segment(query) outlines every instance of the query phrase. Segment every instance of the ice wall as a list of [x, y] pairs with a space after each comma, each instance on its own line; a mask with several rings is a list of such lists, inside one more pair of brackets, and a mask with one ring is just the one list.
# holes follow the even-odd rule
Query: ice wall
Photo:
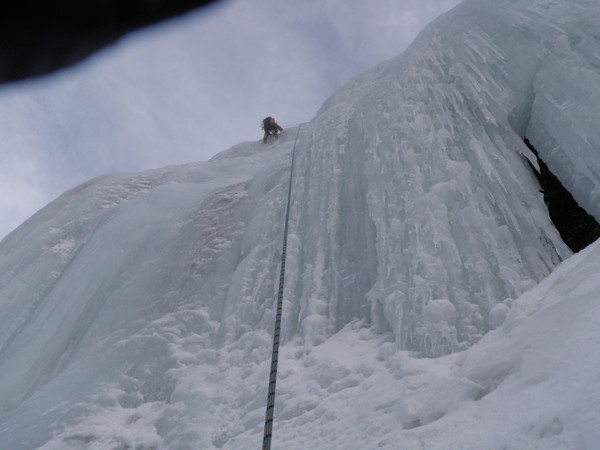
[[[91, 444], [112, 448], [222, 448], [232, 436], [261, 427], [267, 373], [290, 156], [297, 135], [297, 171], [294, 175], [284, 312], [284, 343], [307, 373], [312, 373], [311, 350], [343, 329], [365, 328], [391, 342], [381, 357], [401, 348], [421, 357], [435, 357], [470, 347], [500, 322], [515, 298], [547, 276], [570, 253], [551, 224], [538, 185], [524, 158], [529, 154], [521, 139], [526, 133], [548, 163], [573, 168], [565, 174], [579, 200], [597, 215], [597, 155], [591, 150], [599, 140], [594, 99], [598, 91], [593, 72], [597, 59], [596, 4], [590, 0], [552, 1], [469, 0], [428, 27], [405, 53], [362, 74], [327, 101], [309, 124], [285, 131], [279, 141], [265, 146], [260, 141], [241, 144], [205, 163], [166, 168], [139, 174], [118, 174], [94, 180], [64, 194], [0, 243], [0, 438], [11, 448], [68, 448]], [[313, 368], [321, 386], [336, 386], [337, 368]], [[290, 419], [314, 408], [310, 402], [284, 411]], [[578, 91], [559, 101], [573, 85], [576, 79]], [[367, 378], [369, 370], [362, 367], [356, 372]], [[581, 19], [584, 7], [591, 19]]]
[[563, 3], [552, 6], [556, 13], [563, 13], [557, 31], [551, 40], [546, 36], [539, 36], [547, 50], [543, 53], [543, 59], [533, 82], [534, 97], [531, 106], [531, 117], [526, 133], [535, 146], [543, 148], [543, 158], [580, 205], [599, 221], [600, 215], [600, 135], [599, 131], [600, 115], [598, 107], [600, 100], [600, 5], [582, 2], [577, 4]]
[[[305, 281], [297, 285], [299, 322], [307, 338], [317, 342], [345, 324], [348, 315], [367, 319], [382, 329], [393, 330], [398, 347], [434, 356], [464, 348], [481, 337], [490, 328], [490, 310], [498, 303], [515, 297], [545, 276], [568, 253], [549, 222], [537, 186], [521, 156], [529, 154], [520, 140], [525, 134], [535, 140], [549, 131], [566, 143], [562, 148], [540, 141], [542, 155], [573, 190], [576, 197], [593, 212], [599, 203], [592, 200], [599, 184], [594, 172], [598, 165], [598, 131], [591, 125], [598, 122], [596, 78], [592, 69], [596, 62], [598, 22], [581, 18], [584, 10], [597, 14], [598, 6], [588, 1], [559, 3], [544, 1], [527, 2], [467, 1], [425, 30], [404, 54], [380, 65], [357, 78], [328, 100], [301, 136], [300, 172], [295, 190], [295, 229], [301, 250], [298, 264]], [[566, 108], [545, 107], [541, 102], [559, 95], [571, 97]], [[564, 44], [570, 35], [577, 35], [575, 49], [569, 53]], [[570, 91], [576, 81], [579, 89]]]
[[[0, 414], [2, 441], [10, 448], [32, 448], [43, 443], [57, 417], [68, 420], [85, 414], [84, 398], [132, 409], [155, 402], [169, 402], [177, 378], [169, 373], [191, 357], [196, 363], [210, 358], [224, 341], [233, 341], [250, 329], [260, 332], [270, 324], [262, 323], [266, 302], [271, 306], [273, 284], [263, 279], [277, 271], [276, 243], [280, 240], [266, 233], [259, 221], [269, 221], [269, 230], [279, 234], [280, 196], [287, 173], [291, 142], [283, 135], [277, 147], [253, 143], [242, 144], [231, 150], [237, 157], [223, 157], [212, 162], [172, 167], [136, 174], [117, 174], [95, 179], [68, 192], [39, 212], [3, 241], [0, 250]], [[27, 438], [12, 432], [15, 428], [34, 426], [45, 431]], [[232, 302], [242, 309], [243, 321], [228, 317]], [[260, 272], [245, 275], [244, 266], [260, 267]], [[39, 417], [38, 412], [50, 410], [54, 413]]]

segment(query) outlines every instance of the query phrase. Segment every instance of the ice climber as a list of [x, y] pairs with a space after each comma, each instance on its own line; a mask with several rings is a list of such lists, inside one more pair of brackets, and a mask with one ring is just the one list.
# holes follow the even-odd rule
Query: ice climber
[[274, 135], [278, 140], [278, 135], [279, 131], [283, 131], [283, 128], [279, 125], [277, 123], [274, 118], [269, 116], [264, 119], [262, 123], [262, 128], [264, 131], [263, 143], [267, 143], [267, 137], [270, 135]]

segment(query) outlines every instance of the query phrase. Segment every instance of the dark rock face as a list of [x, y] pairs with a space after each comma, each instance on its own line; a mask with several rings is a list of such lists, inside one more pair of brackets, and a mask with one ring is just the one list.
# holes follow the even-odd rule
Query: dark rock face
[[115, 41], [129, 31], [184, 13], [192, 9], [215, 2], [219, 0], [58, 0], [26, 0], [11, 2], [4, 6], [0, 18], [0, 82], [12, 81], [47, 73], [79, 61], [99, 49]]
[[536, 157], [540, 168], [539, 173], [531, 163], [530, 166], [538, 179], [544, 195], [544, 200], [548, 208], [550, 217], [561, 236], [563, 240], [573, 252], [578, 252], [600, 238], [600, 224], [582, 208], [578, 204], [553, 173], [549, 169], [526, 137], [523, 141]]

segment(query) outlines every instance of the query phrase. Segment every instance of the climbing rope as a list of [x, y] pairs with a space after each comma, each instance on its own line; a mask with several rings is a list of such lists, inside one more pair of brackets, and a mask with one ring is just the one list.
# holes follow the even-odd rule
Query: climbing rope
[[273, 427], [273, 422], [275, 393], [278, 359], [281, 326], [285, 272], [287, 242], [293, 175], [296, 145], [300, 129], [299, 127], [295, 138], [292, 152], [292, 156], [285, 221], [283, 237], [282, 254], [276, 314], [274, 331], [272, 357], [267, 400], [266, 415], [264, 430], [263, 445], [263, 450], [270, 450]]
[[295, 123], [291, 124], [282, 124], [281, 126], [284, 128], [292, 128], [292, 127], [301, 125], [304, 123]]

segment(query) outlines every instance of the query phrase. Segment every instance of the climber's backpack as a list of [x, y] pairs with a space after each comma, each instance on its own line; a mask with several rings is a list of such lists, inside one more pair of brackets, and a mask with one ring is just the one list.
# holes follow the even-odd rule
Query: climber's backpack
[[266, 131], [271, 127], [271, 123], [270, 122], [272, 118], [270, 116], [263, 119], [262, 124], [262, 128], [265, 132]]

